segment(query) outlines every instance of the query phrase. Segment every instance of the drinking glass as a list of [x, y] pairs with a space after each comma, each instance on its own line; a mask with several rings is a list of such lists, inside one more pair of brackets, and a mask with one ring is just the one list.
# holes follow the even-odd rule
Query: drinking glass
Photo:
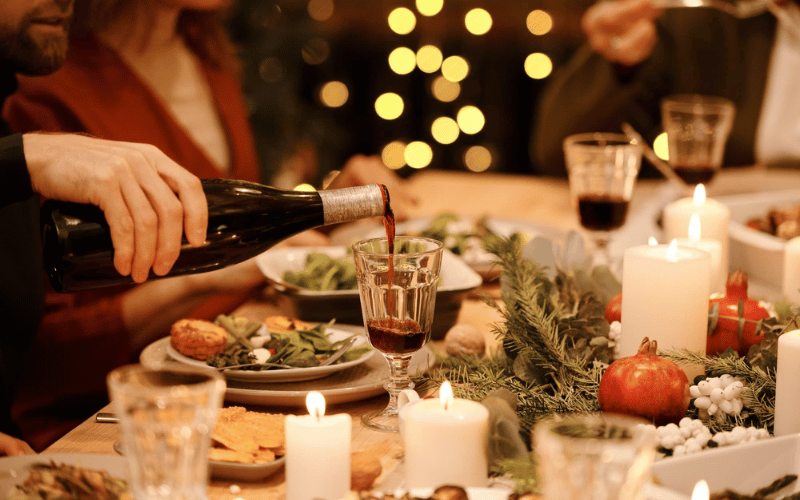
[[642, 500], [645, 486], [651, 481], [652, 465], [655, 455], [655, 427], [636, 417], [602, 413], [575, 413], [550, 417], [534, 424], [533, 443], [541, 480], [542, 497], [551, 500]]
[[687, 191], [693, 191], [695, 185], [710, 182], [721, 166], [725, 148], [732, 126], [736, 110], [735, 105], [726, 98], [693, 94], [666, 96], [661, 102], [662, 126], [667, 135], [669, 163], [675, 172], [687, 185]]
[[402, 390], [414, 388], [408, 372], [409, 363], [412, 355], [423, 347], [430, 339], [436, 295], [444, 246], [440, 241], [419, 237], [397, 236], [394, 241], [394, 253], [389, 252], [389, 241], [386, 237], [363, 240], [352, 245], [353, 250], [363, 318], [370, 344], [385, 356], [390, 366], [390, 378], [384, 386], [389, 394], [389, 403], [385, 409], [369, 412], [362, 416], [363, 425], [379, 430], [399, 432], [397, 396]]
[[642, 149], [640, 145], [633, 143], [624, 134], [608, 133], [586, 133], [568, 136], [563, 144], [571, 194], [574, 203], [577, 207], [581, 226], [588, 230], [597, 250], [595, 257], [596, 264], [612, 265], [608, 249], [611, 232], [623, 226], [627, 216], [630, 201], [641, 164]]
[[136, 500], [166, 499], [207, 500], [208, 458], [211, 436], [218, 412], [221, 406], [226, 385], [222, 376], [215, 371], [205, 370], [199, 371], [178, 366], [161, 369], [152, 369], [139, 365], [128, 365], [114, 370], [106, 377], [114, 409], [120, 420], [123, 450], [128, 465], [132, 495]]

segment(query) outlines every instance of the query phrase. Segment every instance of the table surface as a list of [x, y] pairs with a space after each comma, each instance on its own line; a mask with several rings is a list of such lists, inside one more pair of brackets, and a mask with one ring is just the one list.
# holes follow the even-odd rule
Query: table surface
[[[497, 174], [475, 174], [440, 171], [421, 171], [410, 179], [411, 187], [419, 196], [421, 202], [410, 215], [414, 217], [431, 216], [445, 210], [454, 211], [464, 216], [488, 215], [549, 225], [565, 229], [579, 229], [577, 217], [570, 200], [567, 182], [563, 179]], [[394, 488], [397, 484], [403, 450], [399, 435], [371, 430], [360, 423], [360, 416], [368, 411], [385, 407], [388, 396], [380, 395], [366, 400], [331, 406], [328, 413], [348, 413], [353, 417], [352, 450], [369, 452], [381, 459], [383, 472], [376, 482], [376, 488]], [[723, 170], [708, 188], [709, 196], [791, 188], [800, 188], [800, 171], [767, 171], [755, 168]], [[96, 423], [93, 416], [49, 447], [44, 453], [80, 453], [113, 454], [112, 444], [120, 438], [118, 424]], [[215, 499], [249, 498], [276, 499], [285, 497], [284, 475], [282, 470], [266, 480], [254, 483], [212, 480], [209, 486], [209, 497]], [[484, 334], [491, 349], [494, 344], [490, 325], [501, 320], [499, 314], [475, 297], [469, 297], [464, 302], [457, 321], [473, 325]], [[249, 302], [233, 313], [259, 321], [270, 314], [285, 313], [286, 298], [277, 293], [267, 291], [261, 299]], [[631, 206], [631, 213], [646, 205], [666, 187], [664, 180], [639, 180]], [[299, 409], [259, 407], [254, 410], [278, 413], [305, 413]], [[442, 341], [435, 341], [430, 344], [436, 351], [443, 348]], [[230, 488], [235, 483], [242, 491], [234, 494]], [[489, 284], [483, 292], [498, 293]]]

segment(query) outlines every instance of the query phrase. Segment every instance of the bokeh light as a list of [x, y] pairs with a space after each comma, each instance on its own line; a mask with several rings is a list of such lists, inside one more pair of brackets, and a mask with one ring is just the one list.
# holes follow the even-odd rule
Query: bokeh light
[[492, 155], [488, 148], [479, 145], [475, 145], [468, 148], [465, 153], [463, 159], [465, 167], [469, 170], [475, 172], [482, 172], [488, 169], [492, 163]]
[[285, 73], [283, 65], [277, 57], [269, 57], [264, 59], [263, 59], [259, 65], [259, 75], [262, 80], [268, 83], [277, 83], [282, 79]]
[[425, 45], [418, 50], [416, 54], [416, 63], [420, 70], [425, 73], [433, 73], [439, 70], [442, 64], [443, 58], [442, 52], [438, 47], [431, 45]]
[[401, 7], [393, 10], [388, 17], [388, 22], [390, 27], [395, 33], [403, 35], [407, 34], [414, 30], [416, 23], [416, 17], [412, 11], [405, 7]]
[[449, 117], [439, 117], [432, 123], [431, 132], [434, 139], [441, 144], [452, 144], [458, 138], [460, 131], [459, 127], [455, 120]]
[[404, 107], [403, 99], [397, 93], [384, 93], [375, 100], [375, 109], [378, 116], [386, 120], [393, 120], [399, 117], [403, 113]]
[[316, 190], [312, 185], [305, 183], [301, 184], [300, 184], [293, 188], [294, 191], [312, 192], [316, 191]]
[[337, 81], [331, 81], [324, 84], [321, 88], [319, 94], [319, 98], [323, 105], [333, 108], [341, 107], [343, 105], [348, 101], [349, 93], [347, 86], [343, 82]]
[[398, 47], [391, 52], [388, 59], [390, 68], [397, 74], [404, 75], [411, 73], [416, 66], [416, 54], [410, 48], [404, 47]]
[[330, 56], [330, 45], [324, 38], [316, 37], [309, 40], [304, 44], [301, 52], [303, 60], [307, 63], [313, 65], [317, 65], [322, 63]]
[[461, 87], [459, 83], [451, 81], [442, 76], [437, 76], [432, 83], [431, 88], [432, 93], [437, 100], [444, 102], [452, 102], [460, 95]]
[[327, 21], [332, 17], [334, 10], [334, 5], [333, 0], [310, 0], [307, 7], [308, 12], [311, 18], [317, 21]]
[[526, 25], [528, 29], [532, 34], [541, 36], [549, 32], [553, 26], [553, 18], [546, 12], [538, 9], [529, 13], [526, 19]]
[[666, 132], [661, 132], [655, 139], [653, 144], [653, 148], [657, 156], [663, 160], [668, 161], [669, 159], [668, 138]]
[[481, 131], [485, 124], [485, 118], [482, 112], [475, 106], [464, 106], [457, 112], [457, 122], [461, 130], [466, 134], [475, 134]]
[[406, 165], [405, 156], [405, 152], [406, 144], [401, 141], [392, 141], [382, 148], [381, 158], [384, 165], [391, 169], [399, 169]]
[[524, 64], [525, 73], [532, 79], [544, 79], [552, 73], [553, 68], [553, 64], [550, 58], [546, 55], [542, 53], [532, 53], [526, 57]]
[[482, 35], [487, 33], [491, 29], [492, 23], [492, 17], [486, 10], [479, 8], [475, 8], [468, 12], [465, 17], [465, 26], [469, 32], [475, 35]]
[[443, 4], [443, 0], [416, 0], [416, 5], [417, 9], [422, 15], [427, 16], [433, 16], [437, 14], [442, 10]]
[[404, 158], [407, 165], [415, 169], [419, 169], [429, 166], [433, 158], [433, 152], [431, 147], [427, 143], [420, 141], [415, 141], [410, 143], [405, 147]]
[[441, 69], [443, 76], [452, 82], [459, 82], [465, 78], [469, 72], [469, 66], [467, 62], [463, 57], [457, 56], [450, 56], [443, 61]]

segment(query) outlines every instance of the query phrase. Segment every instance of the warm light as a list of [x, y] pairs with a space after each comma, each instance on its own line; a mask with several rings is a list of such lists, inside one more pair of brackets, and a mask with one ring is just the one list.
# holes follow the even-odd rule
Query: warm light
[[448, 410], [452, 404], [454, 399], [451, 385], [448, 381], [444, 381], [440, 387], [439, 392], [439, 396], [441, 405], [444, 410]]
[[416, 58], [416, 63], [420, 70], [426, 73], [433, 73], [439, 70], [442, 64], [443, 56], [439, 48], [432, 45], [427, 45], [422, 47], [417, 51]]
[[418, 169], [426, 167], [431, 163], [433, 156], [433, 152], [431, 148], [428, 144], [421, 141], [415, 141], [410, 143], [405, 147], [404, 158], [407, 165], [413, 168]]
[[403, 113], [404, 107], [403, 99], [397, 94], [393, 93], [384, 93], [376, 99], [375, 104], [376, 113], [382, 118], [386, 120], [393, 120], [399, 117]]
[[459, 110], [457, 114], [457, 122], [462, 131], [467, 134], [475, 134], [481, 131], [485, 124], [485, 119], [483, 114], [476, 106], [465, 106]]
[[443, 61], [441, 68], [443, 76], [452, 82], [459, 82], [468, 76], [469, 66], [466, 60], [459, 56], [451, 56]]
[[705, 188], [703, 184], [698, 184], [695, 188], [693, 198], [693, 207], [700, 207], [705, 204], [706, 200], [706, 192]]
[[658, 157], [665, 161], [669, 161], [669, 157], [668, 138], [666, 132], [661, 132], [655, 139], [653, 143], [653, 148], [655, 152]]
[[320, 89], [319, 98], [323, 105], [333, 108], [341, 107], [343, 105], [348, 101], [349, 93], [347, 86], [343, 82], [337, 81], [332, 81], [324, 84]]
[[486, 170], [491, 166], [492, 160], [492, 156], [490, 151], [485, 146], [476, 145], [468, 148], [464, 155], [464, 164], [470, 171], [477, 172], [482, 172]]
[[666, 260], [670, 262], [677, 262], [677, 239], [673, 239], [669, 245], [666, 254]]
[[262, 80], [268, 83], [276, 83], [282, 79], [284, 75], [284, 69], [282, 63], [276, 57], [269, 57], [262, 60], [259, 66], [259, 74]]
[[399, 169], [406, 165], [405, 158], [405, 152], [406, 144], [401, 141], [393, 141], [386, 145], [382, 150], [381, 157], [383, 164], [387, 167], [394, 170]]
[[451, 144], [456, 141], [460, 132], [459, 126], [453, 118], [445, 117], [438, 117], [432, 124], [431, 130], [433, 138], [438, 142], [442, 144]]
[[324, 38], [316, 37], [309, 40], [302, 48], [301, 55], [305, 62], [312, 65], [317, 65], [322, 63], [330, 56], [330, 47], [328, 42]]
[[693, 213], [690, 218], [688, 229], [688, 234], [690, 241], [697, 242], [701, 240], [701, 224], [699, 214]]
[[307, 7], [308, 12], [311, 18], [317, 21], [326, 21], [332, 17], [334, 10], [334, 4], [332, 0], [310, 0]]
[[294, 191], [309, 192], [313, 192], [317, 190], [311, 185], [306, 183], [302, 183], [304, 184], [300, 184], [293, 188]]
[[543, 35], [549, 32], [553, 26], [553, 21], [551, 16], [546, 12], [538, 9], [529, 13], [526, 19], [526, 26], [531, 33], [535, 35]]
[[650, 236], [648, 240], [648, 245], [652, 246], [656, 246], [658, 245], [658, 241], [654, 236]]
[[415, 28], [416, 22], [416, 17], [412, 11], [404, 7], [394, 9], [389, 15], [388, 22], [390, 27], [395, 33], [403, 35], [410, 33]]
[[405, 47], [398, 47], [391, 52], [388, 59], [390, 68], [397, 74], [404, 75], [411, 73], [416, 66], [416, 55], [412, 49]]
[[318, 419], [325, 415], [326, 403], [324, 397], [320, 392], [316, 391], [310, 391], [306, 397], [306, 405], [310, 415]]
[[551, 59], [546, 55], [542, 53], [532, 53], [527, 56], [524, 63], [524, 70], [529, 77], [533, 79], [543, 79], [551, 74], [553, 67]]
[[452, 102], [459, 96], [461, 88], [460, 84], [449, 80], [442, 76], [438, 76], [432, 83], [431, 90], [435, 98], [443, 102]]
[[482, 35], [486, 33], [491, 29], [492, 23], [492, 17], [485, 9], [477, 8], [469, 11], [465, 17], [465, 26], [469, 32], [475, 35]]
[[705, 480], [701, 480], [696, 483], [692, 493], [691, 500], [709, 500], [710, 496], [710, 492], [708, 484]]
[[432, 16], [438, 14], [441, 10], [443, 6], [443, 0], [416, 0], [416, 5], [417, 9], [422, 15], [427, 16]]

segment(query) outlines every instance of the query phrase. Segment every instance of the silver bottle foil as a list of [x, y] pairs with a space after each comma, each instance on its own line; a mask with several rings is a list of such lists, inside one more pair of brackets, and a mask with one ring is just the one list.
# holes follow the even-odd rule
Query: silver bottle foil
[[319, 191], [319, 194], [323, 204], [324, 216], [324, 224], [326, 225], [352, 221], [369, 217], [384, 216], [385, 204], [381, 186], [377, 184], [370, 185]]

